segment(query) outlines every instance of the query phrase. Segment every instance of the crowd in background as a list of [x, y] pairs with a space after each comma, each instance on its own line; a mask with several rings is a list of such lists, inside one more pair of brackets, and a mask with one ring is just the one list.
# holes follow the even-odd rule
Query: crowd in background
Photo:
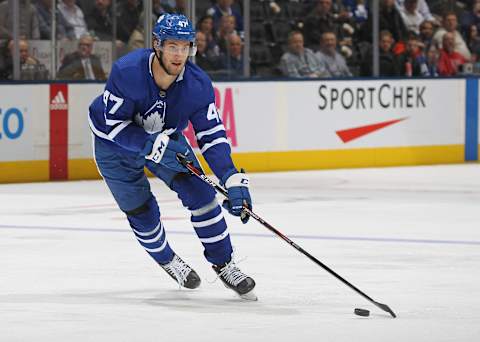
[[[250, 0], [249, 5], [250, 77], [299, 77], [306, 78], [372, 76], [372, 44], [378, 44], [380, 76], [395, 77], [433, 77], [480, 73], [480, 0], [379, 0], [379, 40], [372, 43], [372, 29], [371, 0]], [[100, 58], [93, 53], [96, 42], [111, 41], [117, 57], [145, 45], [143, 0], [117, 0], [116, 12], [113, 14], [111, 0], [58, 0], [56, 8], [56, 40], [75, 42], [75, 50], [64, 55], [59, 62], [55, 78], [69, 80], [104, 80], [109, 70], [105, 70]], [[242, 0], [196, 0], [196, 35], [198, 51], [194, 61], [216, 79], [243, 77], [245, 64], [243, 50], [245, 46], [244, 9]], [[32, 55], [28, 41], [51, 40], [51, 14], [52, 0], [18, 0], [20, 12], [19, 32], [21, 38], [18, 43], [21, 72], [20, 79], [50, 79], [48, 68]], [[0, 80], [13, 80], [13, 44], [11, 31], [12, 19], [9, 0], [0, 0]], [[153, 20], [165, 12], [187, 14], [187, 0], [152, 0]], [[114, 33], [113, 17], [117, 23]]]
[[[479, 56], [480, 0], [379, 0], [379, 40], [372, 42], [372, 28], [371, 1], [363, 0], [276, 0], [274, 1], [251, 1], [252, 33], [254, 28], [266, 36], [266, 41], [254, 41], [251, 47], [252, 67], [270, 65], [266, 70], [259, 69], [259, 74], [279, 75], [293, 77], [328, 77], [371, 76], [373, 72], [373, 43], [379, 47], [379, 76], [394, 77], [431, 77], [478, 73], [480, 69]], [[268, 48], [264, 64], [256, 58], [257, 50], [262, 51], [266, 44]]]

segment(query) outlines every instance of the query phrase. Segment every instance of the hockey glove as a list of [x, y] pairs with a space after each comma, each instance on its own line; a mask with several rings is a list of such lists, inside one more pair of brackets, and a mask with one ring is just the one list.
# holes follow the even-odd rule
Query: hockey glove
[[249, 178], [243, 171], [239, 173], [235, 170], [230, 171], [222, 179], [222, 184], [224, 184], [228, 192], [228, 200], [224, 200], [222, 206], [231, 214], [235, 216], [240, 216], [241, 220], [244, 224], [248, 222], [250, 216], [242, 210], [244, 205], [251, 209], [252, 209], [252, 202], [251, 197], [249, 191]]
[[[159, 133], [153, 142], [153, 145], [150, 140], [151, 149], [145, 157], [145, 158], [154, 162], [155, 163], [160, 164], [174, 171], [188, 173], [188, 169], [178, 162], [176, 157], [177, 153], [181, 153], [186, 156], [190, 153], [188, 147], [172, 139], [167, 135], [163, 133]], [[149, 150], [148, 142], [145, 149]]]

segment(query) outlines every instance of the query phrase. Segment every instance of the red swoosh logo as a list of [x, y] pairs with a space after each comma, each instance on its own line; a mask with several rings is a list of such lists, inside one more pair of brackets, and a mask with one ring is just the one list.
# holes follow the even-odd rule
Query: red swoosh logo
[[336, 133], [344, 143], [354, 140], [386, 127], [402, 121], [409, 117], [404, 118], [398, 119], [379, 123], [363, 126], [342, 130], [336, 132]]

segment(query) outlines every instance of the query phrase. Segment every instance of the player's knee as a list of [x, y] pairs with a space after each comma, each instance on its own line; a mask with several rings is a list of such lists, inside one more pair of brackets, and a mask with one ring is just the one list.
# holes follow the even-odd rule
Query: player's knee
[[159, 224], [160, 218], [160, 213], [158, 205], [156, 201], [155, 197], [152, 196], [151, 198], [140, 206], [136, 208], [131, 210], [125, 211], [128, 220], [130, 224], [134, 230], [141, 232], [149, 231], [154, 228]]
[[150, 207], [149, 205], [150, 199], [144, 203], [140, 206], [134, 209], [126, 211], [124, 211], [127, 216], [137, 216], [149, 211]]
[[155, 197], [151, 196], [148, 200], [138, 207], [130, 210], [124, 210], [125, 214], [129, 217], [134, 217], [138, 219], [142, 217], [159, 216], [160, 212], [158, 204]]

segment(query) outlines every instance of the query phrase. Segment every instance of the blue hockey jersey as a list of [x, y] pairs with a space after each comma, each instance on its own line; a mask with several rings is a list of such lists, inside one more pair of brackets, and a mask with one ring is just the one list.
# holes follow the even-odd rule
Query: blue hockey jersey
[[156, 85], [151, 68], [154, 56], [153, 49], [138, 49], [124, 56], [114, 63], [110, 76], [105, 87], [104, 93], [93, 101], [89, 109], [89, 124], [91, 129], [96, 136], [108, 140], [129, 151], [140, 152], [153, 134], [160, 132], [169, 134], [182, 132], [187, 126], [190, 120], [194, 129], [199, 147], [202, 153], [215, 175], [220, 178], [228, 171], [234, 168], [231, 156], [231, 149], [226, 137], [225, 128], [218, 114], [215, 104], [214, 93], [210, 78], [198, 67], [188, 60], [182, 72], [166, 91], [161, 89]]

